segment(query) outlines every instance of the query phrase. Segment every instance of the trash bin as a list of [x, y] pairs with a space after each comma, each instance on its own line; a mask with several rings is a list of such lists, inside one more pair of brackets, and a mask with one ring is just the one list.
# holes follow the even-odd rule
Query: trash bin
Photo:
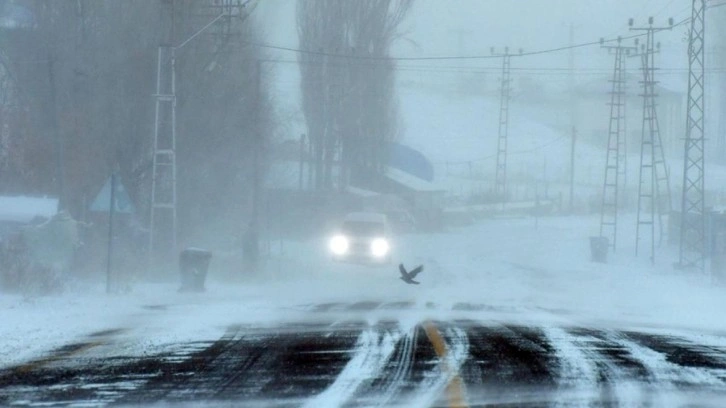
[[202, 292], [205, 290], [204, 285], [210, 261], [212, 256], [211, 252], [203, 249], [195, 248], [188, 248], [181, 251], [179, 260], [181, 280], [181, 286], [180, 291], [197, 292]]
[[591, 261], [596, 262], [606, 263], [609, 244], [609, 241], [607, 237], [598, 236], [596, 237], [590, 237]]

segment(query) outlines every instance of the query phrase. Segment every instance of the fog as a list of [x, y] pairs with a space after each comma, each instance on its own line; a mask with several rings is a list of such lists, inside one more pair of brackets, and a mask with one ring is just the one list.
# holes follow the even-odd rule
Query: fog
[[[409, 246], [418, 239], [468, 241], [481, 239], [458, 228], [493, 225], [496, 236], [508, 237], [507, 217], [532, 220], [536, 232], [540, 223], [571, 225], [571, 217], [578, 216], [579, 246], [558, 256], [581, 261], [591, 257], [588, 238], [601, 235], [602, 199], [614, 54], [600, 45], [630, 44], [639, 32], [630, 30], [627, 19], [634, 18], [634, 27], [645, 27], [650, 16], [663, 28], [671, 17], [676, 27], [656, 32], [659, 125], [674, 211], [680, 206], [688, 77], [687, 41], [691, 8], [689, 2], [519, 1], [396, 2], [402, 15], [385, 28], [379, 47], [350, 58], [340, 47], [364, 48], [365, 24], [355, 29], [356, 10], [310, 3], [310, 27], [321, 32], [302, 40], [304, 7], [292, 0], [228, 3], [229, 22], [213, 22], [202, 3], [88, 3], [43, 5], [7, 0], [2, 3], [6, 36], [3, 51], [3, 189], [6, 196], [44, 196], [58, 199], [60, 207], [81, 224], [74, 260], [59, 273], [81, 283], [102, 282], [115, 273], [126, 291], [147, 281], [176, 281], [176, 255], [187, 246], [211, 250], [210, 282], [282, 281], [312, 270], [346, 270], [353, 266], [329, 261], [327, 241], [350, 211], [379, 211], [393, 217], [394, 245], [408, 246], [408, 254], [393, 252], [392, 264], [435, 262], [446, 253], [436, 245], [423, 252]], [[621, 168], [618, 242], [610, 262], [637, 266], [650, 253], [634, 257], [642, 125], [640, 57], [625, 62], [627, 83]], [[714, 7], [707, 15], [706, 48], [706, 208], [723, 205], [723, 98], [722, 8]], [[171, 134], [163, 100], [155, 123], [154, 91], [157, 74], [164, 82], [164, 60], [158, 74], [156, 44], [168, 41], [185, 46], [177, 51], [176, 178], [172, 186], [167, 171], [154, 165], [153, 136], [158, 133], [162, 147]], [[498, 196], [495, 186], [501, 102], [502, 53], [511, 53], [511, 93], [507, 113], [507, 197]], [[663, 213], [652, 233], [658, 241], [653, 270], [671, 273], [679, 249], [678, 224]], [[114, 240], [108, 246], [108, 211], [91, 205], [114, 172], [134, 211], [116, 214]], [[405, 162], [389, 162], [391, 141], [416, 153], [431, 172], [426, 180]], [[175, 188], [175, 220], [159, 208], [150, 224], [153, 200], [161, 204]], [[335, 20], [349, 20], [345, 42], [335, 43]], [[24, 291], [20, 278], [5, 277], [7, 289]], [[640, 246], [650, 246], [650, 227], [641, 226]], [[314, 253], [314, 264], [299, 271], [294, 265]], [[134, 24], [140, 25], [133, 36], [116, 37]], [[7, 204], [7, 218], [24, 203]], [[11, 259], [6, 275], [21, 274]], [[104, 66], [108, 53], [118, 59]]]
[[[25, 364], [90, 332], [123, 329], [122, 341], [102, 345], [105, 357], [178, 352], [194, 344], [226, 337], [231, 326], [246, 334], [284, 331], [293, 326], [364, 324], [347, 366], [308, 406], [340, 406], [361, 391], [361, 378], [377, 376], [426, 322], [437, 322], [451, 355], [439, 374], [419, 384], [418, 406], [432, 405], [463, 368], [476, 341], [465, 324], [538, 328], [552, 345], [549, 354], [587, 367], [557, 366], [561, 376], [584, 377], [587, 402], [599, 399], [589, 386], [598, 382], [593, 353], [571, 328], [595, 328], [607, 333], [632, 330], [677, 337], [723, 351], [726, 324], [717, 311], [724, 310], [726, 171], [726, 6], [718, 0], [706, 0], [703, 90], [689, 69], [692, 2], [640, 0], [437, 0], [58, 0], [51, 2], [0, 0], [0, 322], [0, 368]], [[660, 367], [661, 359], [616, 336], [615, 341], [651, 370], [713, 385], [717, 394], [725, 382], [715, 374]], [[649, 17], [654, 19], [652, 64], [644, 85], [643, 56]], [[686, 129], [704, 146], [702, 157], [696, 144], [684, 166]], [[617, 46], [623, 46], [622, 76], [614, 78]], [[424, 268], [412, 285], [405, 273], [420, 265]], [[621, 99], [615, 99], [613, 78], [623, 79]], [[620, 401], [643, 402], [628, 389]], [[386, 398], [360, 405], [390, 405], [393, 393]], [[393, 322], [395, 329], [377, 330], [381, 322]], [[686, 121], [690, 106], [700, 124]], [[654, 403], [689, 398], [666, 395]]]

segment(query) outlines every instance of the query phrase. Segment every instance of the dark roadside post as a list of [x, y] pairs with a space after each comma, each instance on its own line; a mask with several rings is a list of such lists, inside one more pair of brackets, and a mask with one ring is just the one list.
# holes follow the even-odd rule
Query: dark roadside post
[[570, 158], [570, 185], [569, 206], [569, 210], [570, 214], [574, 214], [574, 193], [575, 171], [575, 153], [576, 145], [577, 131], [575, 127], [572, 127]]
[[106, 288], [106, 293], [112, 293], [114, 286], [112, 282], [112, 264], [113, 242], [113, 231], [115, 207], [116, 177], [116, 172], [113, 172], [111, 176], [111, 185], [109, 211], [108, 243], [107, 252]]
[[305, 134], [301, 134], [300, 137], [300, 143], [299, 141], [300, 146], [299, 169], [299, 190], [303, 190], [304, 171], [305, 149], [305, 138], [306, 138]]

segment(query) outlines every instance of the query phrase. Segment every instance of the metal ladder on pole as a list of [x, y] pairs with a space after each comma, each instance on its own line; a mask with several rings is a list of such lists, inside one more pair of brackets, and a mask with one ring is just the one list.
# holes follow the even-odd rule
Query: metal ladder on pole
[[668, 169], [665, 158], [658, 122], [655, 87], [657, 83], [655, 79], [655, 71], [654, 54], [660, 50], [660, 44], [656, 47], [654, 37], [655, 31], [670, 30], [673, 26], [673, 20], [669, 19], [669, 27], [653, 27], [653, 18], [649, 17], [649, 26], [642, 28], [632, 28], [632, 19], [629, 23], [631, 30], [639, 30], [646, 31], [646, 44], [642, 46], [641, 52], [636, 55], [641, 57], [643, 77], [643, 114], [639, 182], [638, 191], [638, 208], [636, 230], [636, 256], [638, 255], [641, 237], [641, 227], [648, 228], [650, 232], [650, 257], [651, 263], [655, 263], [655, 248], [656, 212], [660, 245], [665, 235], [664, 216], [669, 215], [672, 207]]
[[643, 87], [643, 119], [642, 123], [639, 179], [635, 254], [638, 255], [640, 248], [641, 228], [646, 228], [650, 230], [650, 239], [651, 243], [650, 254], [651, 263], [654, 263], [655, 241], [655, 211], [656, 205], [655, 168], [654, 164], [655, 148], [651, 126], [653, 109], [651, 109], [652, 100], [651, 95], [649, 60], [646, 52], [642, 55]]
[[[652, 111], [650, 115], [651, 119], [651, 127], [653, 146], [655, 176], [656, 200], [656, 207], [658, 222], [659, 239], [658, 240], [660, 246], [667, 234], [667, 227], [665, 224], [664, 218], [670, 214], [672, 210], [671, 192], [669, 178], [669, 170], [666, 163], [660, 131], [655, 99], [656, 97], [653, 85], [652, 89], [653, 93], [651, 97], [653, 102], [650, 105]], [[653, 84], [657, 82], [652, 80]]]
[[[232, 34], [229, 26], [233, 17], [238, 17], [243, 20], [250, 14], [241, 12], [252, 0], [215, 0], [211, 7], [220, 10], [218, 15], [178, 45], [161, 45], [158, 49], [156, 91], [154, 95], [155, 101], [155, 123], [153, 139], [152, 165], [153, 169], [151, 195], [148, 251], [150, 267], [154, 266], [155, 257], [165, 263], [172, 259], [177, 248], [177, 210], [176, 123], [176, 52], [221, 20], [225, 25], [217, 35], [222, 44], [217, 47], [216, 53], [228, 42]], [[170, 34], [167, 41], [174, 43], [174, 13], [175, 1], [168, 3], [171, 7], [170, 20]]]
[[498, 126], [498, 132], [497, 155], [495, 183], [495, 195], [504, 202], [507, 198], [507, 177], [506, 173], [507, 165], [507, 145], [509, 113], [509, 104], [511, 88], [510, 85], [510, 71], [511, 65], [510, 60], [511, 56], [505, 47], [505, 52], [502, 56], [502, 73], [500, 95], [500, 108]]
[[153, 146], [153, 173], [151, 195], [151, 207], [149, 241], [149, 247], [150, 265], [153, 266], [154, 258], [158, 256], [162, 259], [167, 258], [176, 250], [177, 222], [176, 161], [176, 106], [175, 47], [166, 45], [158, 47], [157, 81], [155, 97], [155, 122]]
[[627, 88], [627, 72], [626, 57], [632, 51], [637, 50], [637, 47], [625, 47], [624, 51], [626, 55], [621, 55], [621, 67], [620, 72], [622, 84], [621, 115], [621, 125], [620, 123], [621, 135], [618, 150], [619, 155], [618, 162], [619, 163], [618, 170], [619, 200], [618, 205], [622, 208], [627, 207], [628, 201], [628, 153], [627, 104], [628, 95]]
[[609, 246], [615, 251], [616, 247], [619, 194], [619, 180], [622, 176], [621, 167], [622, 156], [621, 151], [623, 136], [624, 86], [623, 69], [624, 59], [623, 55], [625, 51], [622, 46], [612, 47], [615, 51], [615, 58], [611, 90], [610, 113], [606, 158], [605, 175], [602, 193], [600, 228], [600, 236], [608, 238]]
[[704, 122], [705, 118], [704, 98], [705, 63], [704, 58], [705, 16], [706, 5], [704, 0], [692, 0], [692, 14], [689, 38], [689, 69], [687, 119], [684, 155], [683, 186], [681, 201], [681, 222], [679, 256], [679, 268], [692, 268], [704, 272], [706, 267], [705, 202], [705, 152], [704, 148], [705, 134]]

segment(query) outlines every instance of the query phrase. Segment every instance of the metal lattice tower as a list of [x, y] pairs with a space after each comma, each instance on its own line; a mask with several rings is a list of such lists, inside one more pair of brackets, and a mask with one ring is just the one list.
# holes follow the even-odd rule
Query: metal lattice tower
[[159, 251], [168, 252], [176, 249], [177, 224], [176, 220], [177, 216], [176, 205], [177, 198], [176, 189], [176, 78], [174, 66], [175, 62], [175, 47], [166, 45], [158, 47], [157, 80], [155, 98], [155, 122], [153, 148], [153, 172], [151, 196], [151, 207], [149, 241], [149, 252], [151, 256]]
[[661, 139], [657, 114], [655, 69], [654, 56], [661, 46], [655, 44], [654, 37], [655, 32], [670, 29], [672, 25], [672, 18], [669, 27], [653, 27], [653, 17], [649, 17], [649, 26], [641, 28], [633, 28], [631, 19], [631, 30], [641, 30], [646, 31], [646, 44], [642, 45], [641, 52], [635, 55], [641, 57], [643, 80], [643, 115], [640, 160], [635, 252], [637, 257], [640, 247], [641, 229], [648, 229], [650, 233], [650, 255], [651, 263], [655, 262], [656, 228], [656, 221], [658, 225], [658, 243], [662, 242], [665, 232], [663, 217], [671, 212], [672, 207], [671, 200], [669, 177]]
[[608, 237], [610, 246], [615, 252], [616, 246], [619, 197], [620, 186], [624, 184], [625, 172], [625, 106], [626, 93], [625, 62], [625, 55], [629, 54], [631, 50], [637, 50], [637, 47], [622, 46], [619, 38], [617, 46], [602, 46], [609, 51], [614, 53], [614, 65], [611, 86], [610, 114], [606, 158], [605, 174], [602, 193], [601, 215], [600, 222], [600, 236]]
[[[500, 92], [500, 106], [498, 128], [497, 154], [495, 184], [495, 193], [497, 197], [503, 201], [506, 201], [507, 195], [507, 178], [506, 174], [507, 164], [508, 125], [509, 119], [509, 103], [511, 96], [511, 81], [510, 77], [511, 71], [511, 58], [508, 47], [506, 47], [504, 53], [500, 54], [502, 57], [502, 68]], [[494, 54], [493, 48], [491, 53]]]
[[[223, 22], [223, 27], [217, 37], [218, 41], [217, 50], [229, 42], [230, 31], [229, 26], [232, 17], [247, 17], [240, 12], [250, 1], [242, 2], [238, 0], [215, 0], [212, 7], [219, 11], [215, 18], [178, 45], [166, 44], [159, 46], [157, 58], [157, 76], [155, 97], [155, 122], [153, 140], [152, 170], [153, 172], [151, 193], [149, 235], [149, 259], [151, 264], [155, 255], [159, 255], [161, 259], [169, 259], [177, 247], [177, 188], [176, 143], [177, 130], [176, 115], [177, 98], [176, 93], [176, 52], [202, 33], [219, 22]], [[171, 21], [169, 42], [174, 43], [174, 0], [170, 2]]]
[[705, 216], [704, 175], [704, 66], [705, 0], [692, 0], [692, 10], [691, 25], [689, 37], [689, 73], [686, 132], [684, 155], [683, 185], [681, 211], [680, 245], [679, 254], [679, 268], [696, 268], [703, 272], [705, 268]]
[[[621, 102], [621, 109], [622, 117], [620, 126], [621, 136], [619, 143], [618, 152], [619, 156], [618, 161], [619, 164], [618, 169], [618, 184], [619, 191], [623, 193], [618, 196], [620, 209], [627, 207], [628, 168], [627, 151], [628, 141], [627, 122], [627, 101], [628, 97], [627, 86], [627, 79], [628, 75], [627, 66], [627, 58], [621, 58], [622, 65], [621, 70], [623, 91], [624, 93]], [[632, 52], [637, 51], [637, 47], [626, 48], [625, 53], [627, 57]]]

